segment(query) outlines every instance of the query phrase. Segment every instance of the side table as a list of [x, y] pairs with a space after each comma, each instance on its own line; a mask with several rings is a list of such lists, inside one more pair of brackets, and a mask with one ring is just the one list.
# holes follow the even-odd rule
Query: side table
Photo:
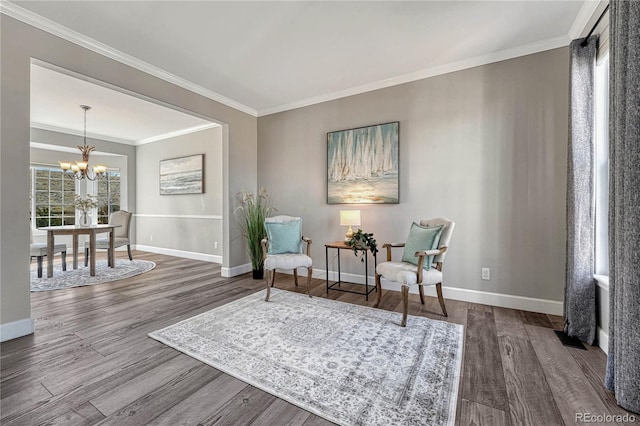
[[[370, 251], [368, 247], [360, 248], [357, 250], [363, 250], [368, 253], [364, 253], [365, 265], [365, 291], [361, 292], [343, 289], [341, 287], [342, 282], [341, 279], [340, 254], [340, 250], [345, 249], [350, 251], [354, 250], [343, 241], [338, 241], [325, 244], [326, 268], [326, 279], [327, 295], [330, 289], [345, 292], [365, 295], [367, 302], [368, 300], [368, 296], [372, 291], [377, 291], [375, 285], [369, 286], [368, 281], [368, 256]], [[329, 248], [338, 250], [338, 274], [337, 281], [332, 284], [329, 283]], [[377, 264], [377, 257], [376, 253], [373, 253], [374, 265], [374, 274]]]

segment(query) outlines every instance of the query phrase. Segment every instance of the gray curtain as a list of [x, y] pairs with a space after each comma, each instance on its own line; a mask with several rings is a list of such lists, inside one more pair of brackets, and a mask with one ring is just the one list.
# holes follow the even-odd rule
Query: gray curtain
[[597, 36], [592, 36], [587, 41], [586, 45], [582, 46], [584, 39], [573, 40], [570, 45], [570, 104], [567, 189], [567, 239], [565, 297], [564, 301], [565, 333], [592, 345], [596, 335], [596, 295], [594, 275], [594, 138], [594, 84], [595, 60], [597, 48]]
[[612, 1], [610, 7], [610, 118], [609, 137], [610, 143], [609, 262], [610, 323], [606, 383], [607, 388], [614, 391], [619, 405], [628, 410], [640, 414], [640, 1]]

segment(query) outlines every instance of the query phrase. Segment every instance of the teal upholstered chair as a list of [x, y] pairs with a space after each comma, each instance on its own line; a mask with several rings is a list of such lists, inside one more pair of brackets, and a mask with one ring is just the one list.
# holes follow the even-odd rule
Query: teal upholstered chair
[[265, 301], [269, 301], [270, 289], [274, 284], [276, 273], [276, 269], [293, 270], [295, 286], [298, 285], [297, 268], [307, 268], [307, 292], [310, 298], [310, 292], [312, 269], [312, 260], [310, 256], [310, 249], [312, 242], [310, 238], [302, 236], [302, 218], [280, 215], [265, 219], [265, 228], [267, 232], [267, 238], [263, 239], [261, 243], [264, 256], [264, 270], [269, 272], [267, 282], [267, 293]]
[[[375, 307], [379, 306], [382, 294], [381, 279], [401, 284], [403, 307], [402, 327], [406, 326], [408, 306], [408, 295], [411, 287], [418, 285], [421, 303], [424, 304], [424, 286], [435, 285], [438, 298], [443, 314], [446, 318], [447, 313], [442, 293], [443, 265], [455, 225], [454, 221], [444, 218], [436, 218], [427, 220], [421, 220], [419, 224], [413, 224], [407, 243], [384, 244], [383, 248], [387, 248], [387, 261], [376, 265], [376, 282], [378, 299]], [[402, 261], [392, 261], [392, 247], [411, 247], [409, 254], [405, 248]], [[419, 247], [415, 245], [421, 238], [429, 244], [434, 244], [428, 247]], [[425, 238], [429, 235], [435, 236], [429, 243]]]

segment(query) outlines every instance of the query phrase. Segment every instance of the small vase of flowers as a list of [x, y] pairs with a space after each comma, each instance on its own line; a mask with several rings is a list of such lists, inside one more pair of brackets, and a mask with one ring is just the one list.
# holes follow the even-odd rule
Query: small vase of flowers
[[96, 208], [98, 205], [96, 198], [92, 196], [82, 197], [76, 194], [74, 201], [74, 206], [76, 210], [80, 211], [80, 221], [79, 225], [82, 227], [87, 227], [91, 225], [91, 218], [90, 214], [91, 209]]

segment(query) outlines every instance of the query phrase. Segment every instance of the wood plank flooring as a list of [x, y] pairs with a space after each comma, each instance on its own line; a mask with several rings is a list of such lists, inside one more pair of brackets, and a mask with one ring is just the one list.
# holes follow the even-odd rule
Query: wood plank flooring
[[[228, 279], [220, 277], [220, 265], [142, 252], [134, 252], [134, 258], [153, 260], [158, 266], [142, 276], [101, 285], [49, 292], [32, 293], [32, 316], [35, 320], [36, 334], [0, 344], [0, 423], [7, 426], [50, 424], [79, 425], [331, 425], [328, 421], [238, 380], [147, 337], [148, 333], [263, 289], [263, 282], [251, 279], [250, 274]], [[451, 300], [447, 301], [448, 318], [443, 318], [436, 299], [428, 297], [422, 306], [417, 295], [410, 295], [410, 314], [455, 322], [465, 326], [465, 347], [456, 418], [456, 425], [553, 425], [574, 424], [576, 412], [583, 411], [593, 414], [622, 414], [627, 413], [615, 404], [615, 397], [603, 387], [606, 358], [600, 349], [591, 347], [586, 351], [561, 346], [552, 330], [563, 321], [558, 317]], [[375, 293], [367, 303], [364, 296], [333, 291], [327, 296], [324, 280], [313, 280], [312, 295], [368, 306], [374, 305]], [[400, 292], [384, 291], [381, 308], [401, 313]], [[290, 275], [277, 274], [276, 288], [306, 293], [305, 278], [296, 288]]]

